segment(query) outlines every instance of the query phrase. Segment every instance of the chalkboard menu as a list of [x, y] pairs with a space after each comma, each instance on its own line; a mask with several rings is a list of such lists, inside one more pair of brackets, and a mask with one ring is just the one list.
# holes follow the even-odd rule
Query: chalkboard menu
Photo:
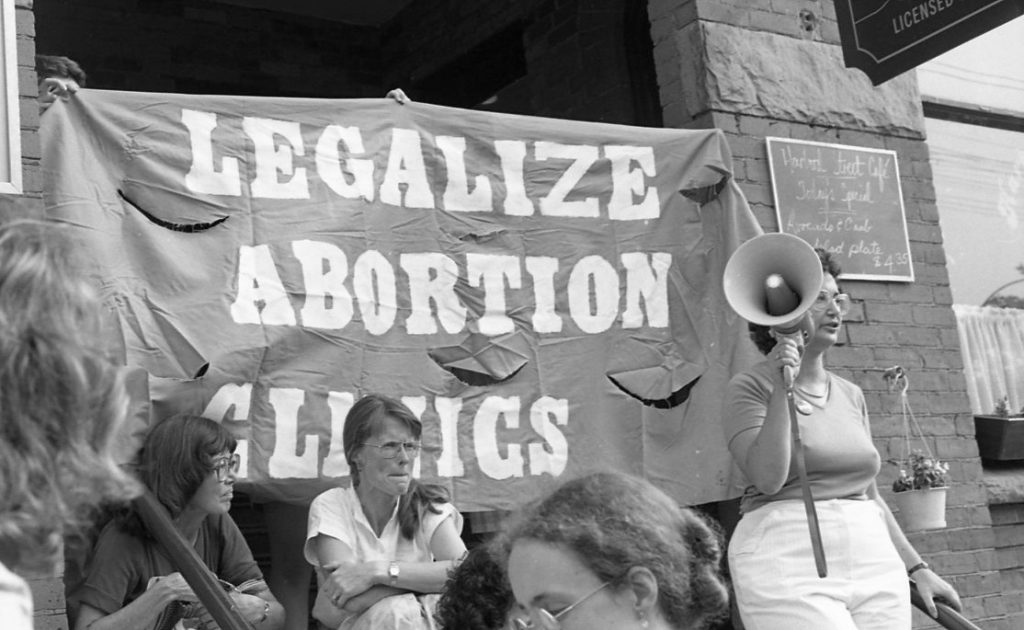
[[914, 278], [896, 155], [895, 151], [769, 137], [766, 139], [779, 231], [799, 236], [815, 247], [831, 252], [842, 267], [844, 279], [899, 281], [913, 282]]

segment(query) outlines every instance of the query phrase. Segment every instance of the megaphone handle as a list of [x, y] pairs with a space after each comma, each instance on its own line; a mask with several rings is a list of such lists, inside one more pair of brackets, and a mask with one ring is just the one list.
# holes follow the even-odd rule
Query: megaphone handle
[[791, 424], [792, 442], [793, 452], [807, 518], [812, 549], [818, 576], [822, 578], [827, 577], [827, 567], [816, 509], [807, 474], [805, 461], [797, 414], [793, 388], [790, 384], [787, 388], [787, 401]]
[[[783, 366], [783, 372], [784, 384], [787, 391], [791, 392], [794, 386], [796, 377], [799, 371], [799, 366]], [[804, 340], [804, 335], [803, 331], [798, 329], [796, 331], [784, 333], [776, 333], [779, 339], [788, 338], [795, 340], [802, 355]]]
[[795, 366], [787, 366], [783, 366], [783, 377], [786, 390], [791, 393], [794, 387], [797, 370]]

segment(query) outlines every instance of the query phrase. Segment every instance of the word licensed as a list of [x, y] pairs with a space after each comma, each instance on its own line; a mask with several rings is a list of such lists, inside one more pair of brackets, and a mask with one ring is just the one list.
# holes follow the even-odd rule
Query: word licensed
[[954, 0], [927, 0], [917, 3], [907, 10], [897, 14], [892, 20], [893, 33], [896, 34], [908, 29], [910, 29], [943, 11], [950, 8], [954, 4]]

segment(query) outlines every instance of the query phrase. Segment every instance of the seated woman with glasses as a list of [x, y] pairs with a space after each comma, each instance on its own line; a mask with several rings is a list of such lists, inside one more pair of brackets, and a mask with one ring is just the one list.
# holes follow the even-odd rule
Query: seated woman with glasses
[[437, 598], [451, 569], [467, 550], [460, 537], [462, 518], [441, 486], [420, 483], [412, 478], [413, 464], [420, 451], [421, 422], [402, 402], [385, 396], [372, 394], [358, 400], [346, 416], [343, 433], [344, 451], [350, 467], [351, 486], [327, 490], [311, 503], [304, 555], [315, 568], [320, 586], [313, 611], [314, 617], [330, 629], [414, 630], [433, 627], [432, 619]]
[[508, 530], [510, 549], [507, 565], [509, 581], [522, 615], [513, 620], [516, 629], [569, 630], [618, 630], [636, 628], [660, 630], [701, 630], [728, 613], [728, 590], [721, 572], [722, 546], [718, 531], [696, 512], [680, 506], [647, 481], [621, 473], [601, 472], [568, 481], [519, 515]]
[[[181, 536], [193, 545], [200, 558], [224, 585], [237, 609], [255, 630], [280, 629], [284, 623], [284, 611], [267, 586], [243, 536], [229, 514], [239, 460], [234, 437], [217, 422], [199, 416], [178, 415], [158, 423], [147, 435], [138, 459], [141, 480], [167, 510]], [[177, 572], [162, 546], [149, 534], [135, 510], [119, 515], [102, 530], [82, 582], [69, 597], [69, 609], [78, 611], [74, 626], [75, 630], [96, 630], [138, 628], [172, 629], [180, 620], [195, 620], [188, 627], [204, 627], [208, 614], [181, 574]]]
[[[751, 337], [767, 359], [731, 380], [727, 389], [722, 420], [729, 449], [749, 483], [741, 501], [741, 518], [730, 541], [728, 555], [738, 608], [746, 627], [762, 629], [817, 628], [883, 629], [911, 627], [911, 607], [907, 573], [915, 580], [933, 616], [935, 596], [944, 598], [957, 609], [961, 606], [954, 588], [929, 569], [904, 535], [876, 487], [875, 478], [880, 468], [880, 457], [872, 439], [864, 394], [858, 386], [825, 369], [825, 354], [837, 341], [851, 301], [838, 287], [839, 266], [827, 252], [818, 249], [819, 262], [824, 273], [819, 293], [808, 313], [805, 340], [776, 334], [767, 327], [750, 324]], [[818, 578], [798, 473], [798, 454], [803, 457], [822, 536], [827, 576]], [[793, 451], [785, 368], [799, 370], [792, 382], [795, 412], [803, 446], [802, 455]]]

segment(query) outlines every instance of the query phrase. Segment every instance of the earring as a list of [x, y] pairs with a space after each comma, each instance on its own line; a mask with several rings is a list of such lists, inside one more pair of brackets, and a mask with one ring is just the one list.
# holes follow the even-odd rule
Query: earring
[[640, 622], [641, 628], [648, 628], [649, 624], [648, 620], [644, 611], [640, 610], [637, 610], [637, 615]]

